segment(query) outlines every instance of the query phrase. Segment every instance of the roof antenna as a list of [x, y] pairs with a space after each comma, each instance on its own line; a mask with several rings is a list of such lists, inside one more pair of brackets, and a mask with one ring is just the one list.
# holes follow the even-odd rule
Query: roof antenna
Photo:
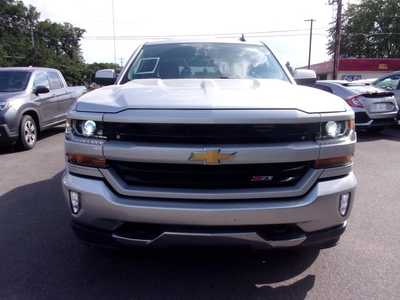
[[242, 42], [246, 42], [246, 40], [244, 35], [243, 32], [239, 40]]

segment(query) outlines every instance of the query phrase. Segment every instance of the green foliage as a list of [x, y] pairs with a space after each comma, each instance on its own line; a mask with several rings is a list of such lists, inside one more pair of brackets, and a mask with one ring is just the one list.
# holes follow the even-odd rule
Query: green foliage
[[51, 67], [59, 69], [64, 75], [69, 84], [90, 84], [94, 74], [97, 69], [106, 68], [116, 68], [115, 64], [85, 64], [81, 53], [80, 42], [85, 30], [74, 26], [68, 23], [59, 24], [47, 19], [43, 21], [40, 20], [40, 13], [32, 6], [26, 7], [22, 1], [12, 0], [0, 0], [0, 66], [26, 66], [31, 65], [36, 66]]
[[[362, 0], [357, 4], [349, 4], [343, 16], [341, 47], [341, 57], [362, 57], [377, 58], [382, 57], [389, 58], [400, 57], [400, 0]], [[332, 55], [334, 51], [335, 29], [335, 24], [329, 29], [330, 38], [328, 45], [328, 52]]]

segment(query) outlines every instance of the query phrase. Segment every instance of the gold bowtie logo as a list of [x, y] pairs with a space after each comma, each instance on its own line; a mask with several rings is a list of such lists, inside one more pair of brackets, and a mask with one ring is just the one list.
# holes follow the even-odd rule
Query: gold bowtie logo
[[219, 164], [223, 161], [233, 160], [237, 152], [233, 152], [227, 153], [226, 152], [222, 153], [221, 150], [209, 150], [207, 151], [195, 152], [191, 153], [189, 160], [194, 161], [201, 161], [205, 164], [210, 165], [215, 165]]

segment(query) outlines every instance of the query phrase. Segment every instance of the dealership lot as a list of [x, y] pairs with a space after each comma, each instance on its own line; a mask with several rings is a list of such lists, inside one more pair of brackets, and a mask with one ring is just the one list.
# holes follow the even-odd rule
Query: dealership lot
[[400, 248], [400, 200], [400, 128], [389, 129], [380, 134], [360, 134], [356, 152], [355, 169], [359, 182], [358, 193], [348, 230], [338, 247], [320, 251], [258, 253], [242, 250], [223, 249], [189, 250], [161, 250], [121, 252], [113, 252], [88, 248], [80, 244], [74, 237], [69, 226], [69, 212], [62, 196], [60, 182], [64, 165], [62, 128], [55, 128], [45, 134], [32, 151], [14, 152], [8, 149], [0, 149], [0, 256], [2, 260], [0, 270], [0, 299], [42, 299], [47, 298], [112, 299], [187, 299], [301, 299], [305, 297], [312, 299], [398, 299], [400, 280], [398, 253]]

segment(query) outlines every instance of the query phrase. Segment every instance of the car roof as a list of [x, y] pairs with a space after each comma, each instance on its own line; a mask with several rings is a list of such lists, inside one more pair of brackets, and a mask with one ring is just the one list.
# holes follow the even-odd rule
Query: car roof
[[29, 72], [42, 71], [58, 71], [57, 69], [41, 67], [34, 67], [28, 66], [30, 67], [0, 67], [0, 71], [6, 70], [13, 71], [25, 71]]
[[390, 73], [380, 77], [375, 80], [374, 83], [381, 80], [394, 75], [400, 75], [400, 71], [396, 71], [391, 73]]
[[195, 43], [209, 43], [228, 44], [237, 44], [258, 45], [265, 45], [260, 41], [240, 41], [239, 38], [235, 39], [224, 39], [210, 38], [206, 39], [202, 38], [196, 38], [194, 39], [169, 39], [154, 41], [150, 41], [143, 44], [146, 45], [151, 45], [170, 44], [174, 44]]
[[334, 86], [343, 87], [343, 88], [345, 87], [341, 84], [345, 82], [330, 80], [319, 80], [315, 82], [317, 83], [315, 84], [320, 84], [328, 86]]

